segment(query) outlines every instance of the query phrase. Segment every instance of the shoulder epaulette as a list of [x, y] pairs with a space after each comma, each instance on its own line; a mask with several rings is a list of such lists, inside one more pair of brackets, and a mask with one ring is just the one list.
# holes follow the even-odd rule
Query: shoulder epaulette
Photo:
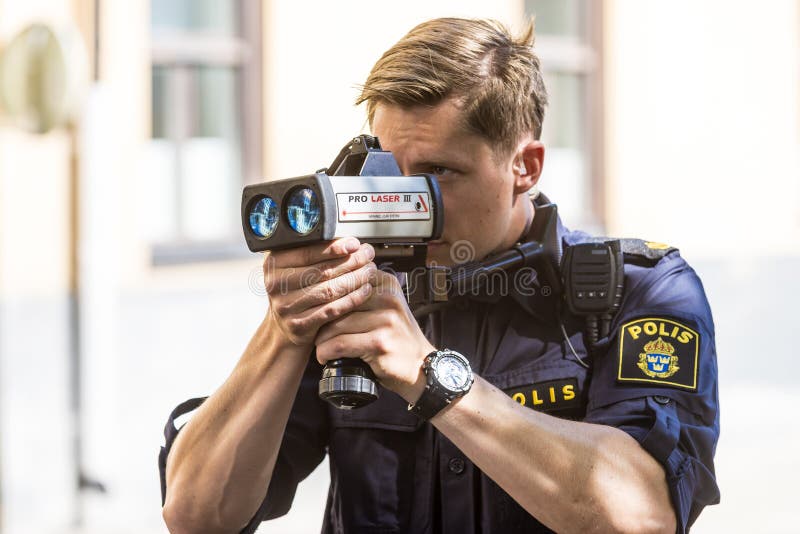
[[649, 265], [654, 265], [668, 254], [679, 249], [666, 244], [631, 238], [620, 238], [622, 251], [625, 257], [626, 263], [643, 263]]

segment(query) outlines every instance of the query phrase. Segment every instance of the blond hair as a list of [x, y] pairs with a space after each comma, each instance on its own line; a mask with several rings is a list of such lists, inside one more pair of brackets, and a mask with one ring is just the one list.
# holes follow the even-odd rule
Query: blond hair
[[372, 123], [377, 103], [386, 103], [407, 107], [422, 105], [435, 105], [449, 97], [457, 98], [462, 107], [464, 126], [470, 131], [485, 138], [498, 153], [508, 151], [524, 134], [532, 133], [536, 139], [540, 138], [547, 96], [540, 69], [539, 59], [533, 51], [534, 25], [532, 19], [521, 37], [515, 39], [504, 25], [494, 20], [476, 20], [453, 18], [439, 18], [419, 24], [384, 54], [373, 67], [356, 102], [367, 102], [368, 122]]

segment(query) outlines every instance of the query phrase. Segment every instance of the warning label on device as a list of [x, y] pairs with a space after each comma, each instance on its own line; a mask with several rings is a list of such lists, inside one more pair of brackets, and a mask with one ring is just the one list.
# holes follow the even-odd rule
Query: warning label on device
[[429, 192], [383, 192], [381, 193], [337, 193], [338, 219], [341, 222], [372, 221], [379, 220], [429, 220], [431, 217]]

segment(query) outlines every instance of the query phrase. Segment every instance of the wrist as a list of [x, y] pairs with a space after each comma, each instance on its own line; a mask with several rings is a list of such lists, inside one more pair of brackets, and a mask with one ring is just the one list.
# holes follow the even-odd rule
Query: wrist
[[400, 396], [408, 403], [413, 403], [417, 401], [424, 391], [426, 387], [426, 376], [422, 369], [422, 365], [421, 361], [417, 371], [417, 376], [415, 381], [403, 388], [403, 390], [399, 392]]
[[253, 339], [254, 347], [258, 353], [280, 355], [287, 359], [293, 359], [305, 361], [314, 348], [313, 341], [297, 343], [293, 341], [290, 337], [286, 335], [272, 314], [268, 314], [259, 326]]
[[299, 350], [304, 353], [309, 354], [314, 347], [314, 338], [306, 339], [300, 337], [292, 336], [287, 332], [283, 323], [270, 309], [259, 327], [259, 333], [265, 341], [270, 343], [276, 348], [283, 350]]
[[417, 401], [422, 394], [426, 387], [426, 381], [427, 379], [422, 367], [426, 356], [437, 349], [428, 342], [421, 350], [415, 363], [415, 373], [412, 372], [412, 380], [406, 384], [398, 393], [406, 402], [413, 403]]

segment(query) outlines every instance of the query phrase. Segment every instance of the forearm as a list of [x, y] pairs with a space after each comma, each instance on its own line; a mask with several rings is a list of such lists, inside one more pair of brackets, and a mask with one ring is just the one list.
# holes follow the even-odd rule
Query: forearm
[[269, 483], [291, 407], [311, 349], [299, 347], [286, 341], [265, 320], [255, 334], [234, 370], [222, 386], [206, 400], [176, 438], [168, 457], [166, 474], [167, 488], [164, 517], [172, 532], [196, 532], [198, 528], [204, 532], [238, 532], [251, 518], [264, 498]]
[[531, 514], [553, 530], [560, 532], [675, 532], [675, 523], [663, 470], [660, 465], [627, 434], [615, 428], [559, 419], [523, 407], [477, 376], [471, 392], [432, 419], [432, 423], [481, 469]]

